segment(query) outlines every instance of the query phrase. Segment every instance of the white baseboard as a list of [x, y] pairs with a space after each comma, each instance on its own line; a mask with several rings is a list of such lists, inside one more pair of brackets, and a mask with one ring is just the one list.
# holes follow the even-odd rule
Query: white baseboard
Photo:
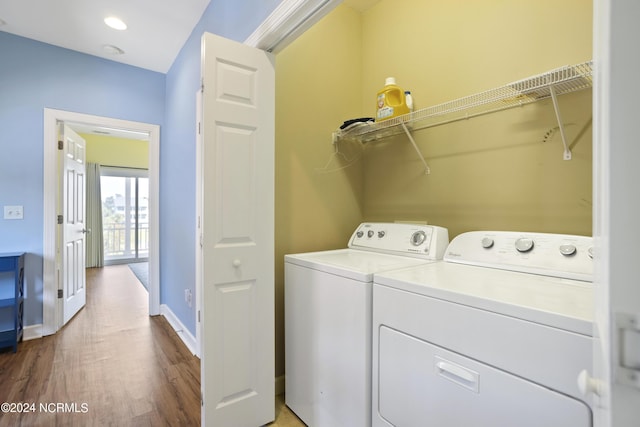
[[[175, 331], [190, 351], [195, 355], [197, 355], [196, 350], [196, 342], [195, 338], [182, 323], [166, 304], [162, 304], [160, 307], [160, 314], [164, 316]], [[275, 395], [279, 395], [285, 393], [285, 376], [283, 375], [275, 377]]]
[[190, 351], [192, 354], [197, 355], [197, 344], [195, 338], [178, 318], [166, 304], [161, 304], [160, 309], [160, 314], [163, 315]]
[[38, 339], [43, 337], [43, 324], [35, 324], [37, 325], [32, 325], [24, 327], [23, 332], [23, 341]]

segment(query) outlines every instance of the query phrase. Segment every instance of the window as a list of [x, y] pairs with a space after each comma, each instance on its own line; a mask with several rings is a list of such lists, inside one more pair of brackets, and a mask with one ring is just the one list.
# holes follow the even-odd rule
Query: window
[[148, 259], [149, 237], [148, 208], [149, 183], [147, 170], [126, 168], [108, 167], [102, 166], [100, 179], [102, 202], [104, 253], [105, 264], [127, 263], [134, 261], [142, 261]]

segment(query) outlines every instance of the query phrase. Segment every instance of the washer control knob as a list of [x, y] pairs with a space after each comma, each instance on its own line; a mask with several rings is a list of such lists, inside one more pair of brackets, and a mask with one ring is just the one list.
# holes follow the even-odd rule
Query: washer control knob
[[378, 236], [379, 238], [383, 238], [385, 236], [386, 232], [384, 231], [378, 231]]
[[360, 230], [361, 231], [357, 231], [356, 235], [358, 238], [362, 238], [364, 234], [364, 232]]
[[528, 252], [532, 250], [534, 246], [534, 242], [532, 239], [528, 238], [520, 238], [516, 240], [515, 245], [517, 251], [523, 253]]
[[579, 374], [577, 380], [578, 388], [582, 395], [587, 396], [592, 393], [598, 396], [602, 396], [604, 391], [604, 385], [602, 381], [596, 378], [591, 377], [588, 371], [582, 370]]
[[488, 249], [494, 246], [494, 241], [492, 238], [486, 237], [482, 239], [481, 243], [483, 248]]
[[410, 240], [413, 246], [420, 246], [426, 239], [426, 235], [424, 231], [417, 231], [412, 234]]
[[593, 247], [589, 247], [587, 253], [588, 251], [588, 254], [589, 258], [593, 259]]
[[367, 233], [367, 236], [370, 238], [374, 236], [374, 232], [373, 230], [369, 230]]
[[575, 254], [577, 250], [574, 244], [564, 244], [559, 247], [559, 249], [560, 253], [565, 256], [570, 256]]

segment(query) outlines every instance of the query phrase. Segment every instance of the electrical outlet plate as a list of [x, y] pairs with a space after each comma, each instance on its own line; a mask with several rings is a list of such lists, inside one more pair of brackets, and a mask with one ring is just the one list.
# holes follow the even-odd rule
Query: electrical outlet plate
[[9, 220], [16, 220], [23, 219], [23, 206], [4, 206], [4, 219]]

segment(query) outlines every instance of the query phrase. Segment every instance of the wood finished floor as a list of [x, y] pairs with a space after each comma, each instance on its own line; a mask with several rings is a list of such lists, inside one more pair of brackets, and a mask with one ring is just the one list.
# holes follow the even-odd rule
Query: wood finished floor
[[[87, 270], [87, 305], [56, 335], [20, 343], [16, 354], [5, 350], [0, 355], [0, 403], [35, 404], [35, 413], [0, 413], [0, 426], [200, 426], [200, 360], [191, 354], [163, 316], [148, 317], [148, 295], [126, 265]], [[276, 420], [270, 427], [298, 427], [304, 425], [283, 403], [280, 395], [276, 400]], [[52, 412], [42, 411], [42, 404]], [[61, 408], [56, 404], [67, 404]]]

